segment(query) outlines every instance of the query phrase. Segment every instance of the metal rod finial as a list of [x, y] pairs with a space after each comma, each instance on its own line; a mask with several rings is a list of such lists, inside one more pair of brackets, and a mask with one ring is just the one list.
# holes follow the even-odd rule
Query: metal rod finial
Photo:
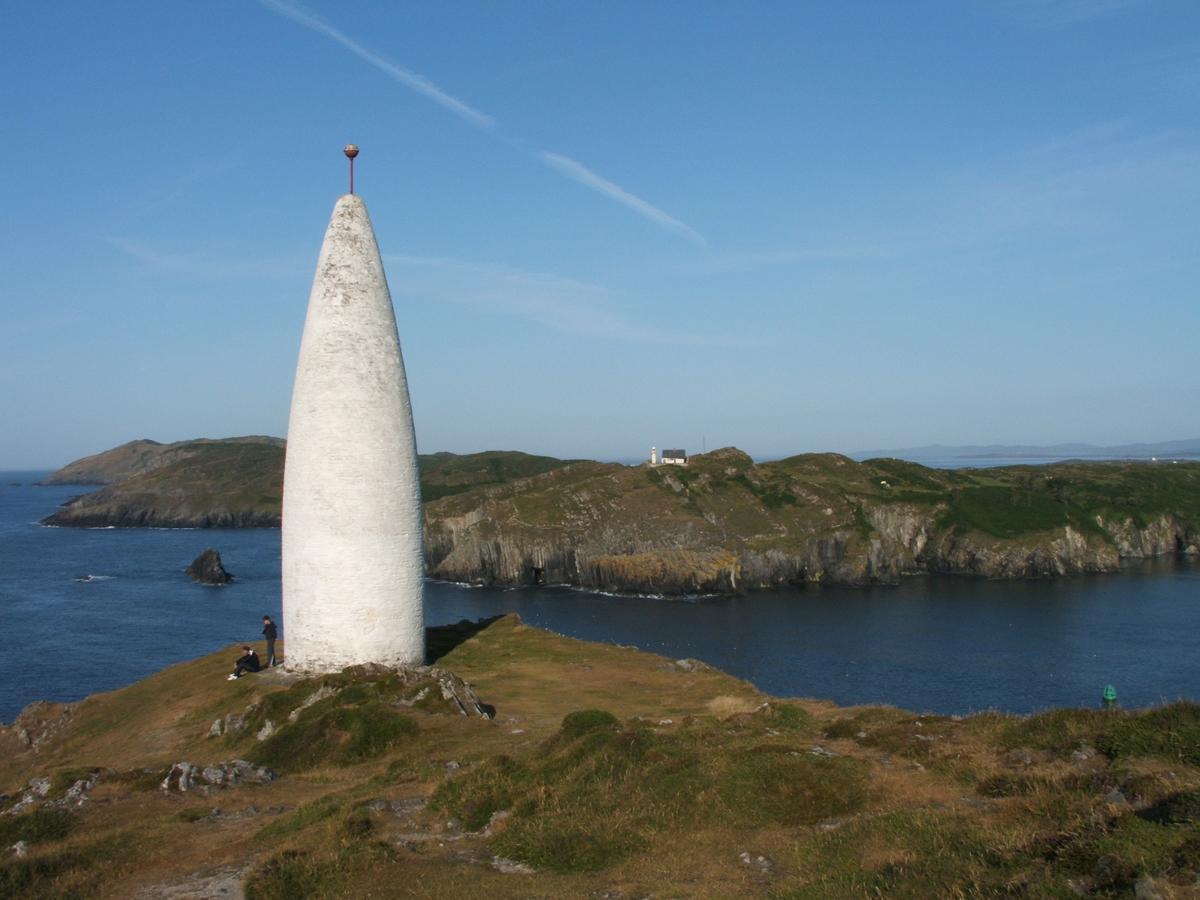
[[347, 144], [344, 148], [344, 154], [349, 160], [349, 194], [354, 195], [354, 161], [359, 153], [359, 149], [357, 145], [353, 144]]

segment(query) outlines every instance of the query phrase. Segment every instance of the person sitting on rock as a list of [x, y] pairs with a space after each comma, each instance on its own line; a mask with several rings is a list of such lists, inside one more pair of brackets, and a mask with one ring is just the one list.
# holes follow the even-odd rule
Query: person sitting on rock
[[235, 680], [243, 674], [247, 672], [258, 672], [262, 669], [259, 659], [255, 650], [247, 645], [242, 645], [243, 654], [236, 662], [234, 671], [229, 675], [227, 680]]

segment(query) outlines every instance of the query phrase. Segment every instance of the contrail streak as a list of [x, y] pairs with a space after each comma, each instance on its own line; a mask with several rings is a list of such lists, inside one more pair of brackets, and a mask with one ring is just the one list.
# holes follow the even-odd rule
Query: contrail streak
[[542, 150], [539, 154], [542, 161], [562, 174], [632, 209], [645, 218], [674, 231], [700, 246], [707, 246], [707, 240], [696, 230], [612, 182], [600, 176], [577, 161], [563, 155]]
[[338, 43], [395, 80], [430, 99], [481, 129], [491, 129], [497, 124], [494, 118], [479, 111], [442, 90], [427, 78], [384, 59], [301, 7], [281, 0], [259, 0], [264, 6]]
[[[445, 92], [427, 78], [389, 61], [368, 49], [301, 6], [288, 0], [258, 0], [263, 6], [307, 28], [332, 40], [403, 85], [421, 94], [482, 130], [491, 130], [497, 126], [497, 120]], [[537, 151], [537, 158], [561, 174], [633, 210], [644, 218], [673, 231], [699, 246], [707, 246], [707, 240], [696, 230], [568, 157], [548, 151]], [[519, 147], [519, 142], [511, 142]]]

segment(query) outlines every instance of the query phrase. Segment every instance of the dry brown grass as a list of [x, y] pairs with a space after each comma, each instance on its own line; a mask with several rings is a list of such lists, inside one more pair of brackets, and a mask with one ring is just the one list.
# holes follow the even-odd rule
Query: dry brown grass
[[[1149, 824], [1104, 800], [1119, 783], [1136, 810], [1174, 792], [1200, 789], [1200, 770], [1184, 762], [1150, 756], [1081, 759], [1038, 749], [1029, 766], [1006, 762], [1016, 718], [984, 715], [959, 722], [883, 708], [840, 709], [822, 701], [770, 702], [750, 685], [714, 670], [688, 672], [660, 656], [552, 635], [508, 618], [493, 624], [438, 661], [470, 682], [498, 712], [494, 721], [413, 711], [419, 730], [410, 742], [357, 766], [320, 765], [268, 785], [236, 788], [206, 797], [165, 796], [155, 788], [135, 789], [136, 779], [105, 775], [67, 838], [34, 847], [31, 860], [62, 860], [72, 852], [89, 861], [40, 885], [41, 894], [70, 890], [90, 896], [123, 897], [226, 867], [264, 872], [272, 858], [321, 896], [470, 898], [627, 896], [726, 897], [991, 896], [1011, 882], [1032, 897], [1057, 896], [1067, 877], [1083, 877], [1108, 853], [1128, 872], [1143, 866], [1179, 897], [1196, 894], [1171, 867], [1186, 827]], [[42, 752], [0, 758], [0, 790], [10, 792], [34, 775], [94, 766], [124, 771], [187, 760], [204, 764], [244, 754], [254, 739], [205, 738], [211, 721], [288, 686], [282, 674], [225, 682], [231, 650], [169, 669], [124, 690], [90, 698], [58, 740]], [[407, 816], [365, 810], [367, 801], [428, 798], [443, 784], [471, 777], [505, 754], [548, 779], [525, 784], [520, 795], [580, 834], [638, 829], [641, 843], [592, 871], [508, 875], [492, 869], [491, 858], [525, 829], [524, 848], [547, 852], [517, 810], [496, 836], [456, 831], [445, 812], [428, 806]], [[757, 798], [754, 791], [774, 778], [824, 777], [812, 746], [835, 752], [829, 777], [865, 780], [865, 798], [842, 813], [780, 825], [777, 790]], [[559, 729], [567, 713], [591, 708], [609, 710], [633, 743], [563, 744]], [[677, 786], [664, 793], [637, 773], [646, 764]], [[766, 871], [738, 859], [742, 851], [770, 860]], [[572, 776], [555, 778], [552, 766], [570, 759]], [[124, 841], [108, 852], [99, 842]]]

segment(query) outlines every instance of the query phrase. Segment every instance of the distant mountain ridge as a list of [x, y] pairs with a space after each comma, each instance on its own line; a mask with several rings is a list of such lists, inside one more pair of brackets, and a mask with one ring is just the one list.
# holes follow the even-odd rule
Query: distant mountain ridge
[[1177, 458], [1200, 458], [1200, 438], [1104, 446], [1082, 443], [1065, 443], [1050, 445], [999, 444], [981, 445], [953, 445], [935, 444], [918, 447], [854, 452], [851, 456], [856, 459], [889, 458], [920, 459], [996, 459], [1043, 458], [1116, 459], [1148, 459], [1154, 457]]

